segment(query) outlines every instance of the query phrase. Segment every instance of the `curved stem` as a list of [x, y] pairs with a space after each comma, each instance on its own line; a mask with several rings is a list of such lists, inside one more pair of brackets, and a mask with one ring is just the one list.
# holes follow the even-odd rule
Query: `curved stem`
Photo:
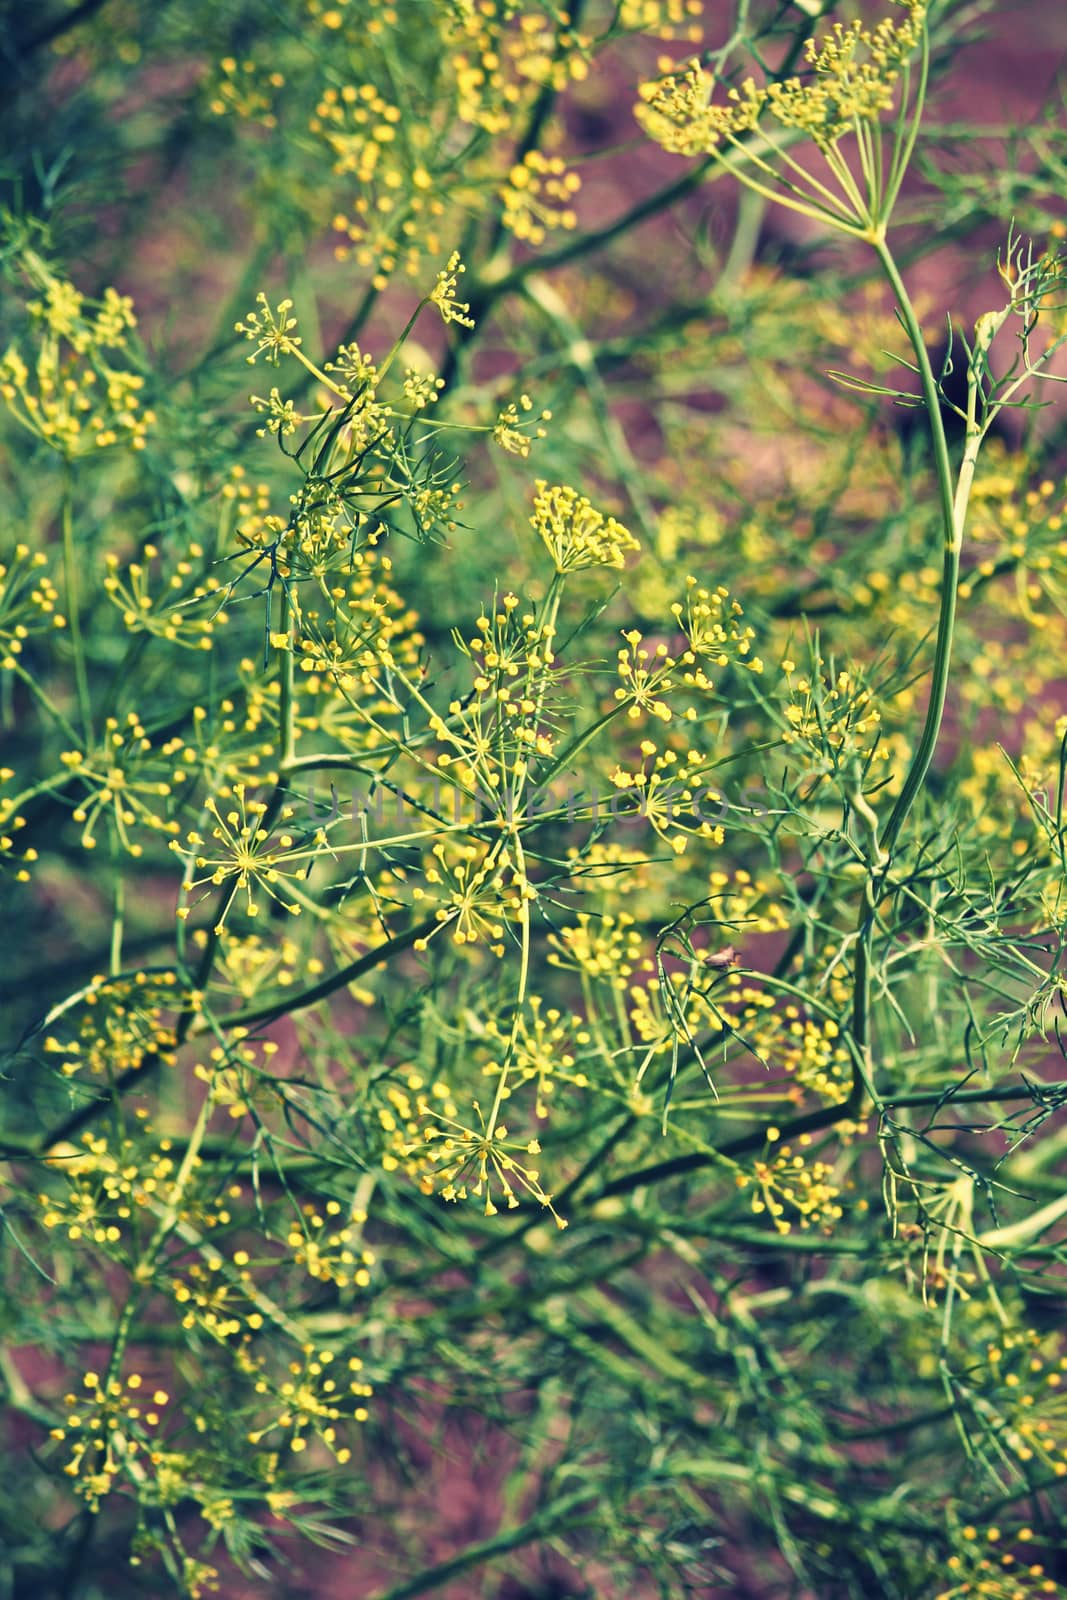
[[950, 674], [958, 592], [961, 548], [970, 488], [983, 433], [974, 418], [974, 379], [972, 374], [968, 412], [968, 431], [963, 464], [956, 481], [950, 461], [937, 384], [917, 316], [884, 235], [879, 233], [871, 240], [891, 288], [915, 356], [930, 427], [943, 537], [943, 559], [938, 622], [928, 704], [921, 735], [880, 843], [873, 852], [857, 932], [852, 1023], [857, 1091], [862, 1072], [870, 1092], [872, 1069], [870, 1031], [871, 941], [878, 890], [889, 870], [895, 845], [927, 778], [942, 728]]
[[882, 842], [885, 853], [890, 854], [927, 776], [941, 728], [947, 695], [956, 611], [961, 547], [970, 486], [982, 434], [970, 423], [963, 468], [957, 485], [950, 460], [941, 409], [938, 387], [915, 311], [885, 239], [875, 240], [875, 249], [892, 289], [919, 367], [924, 402], [930, 425], [944, 541], [940, 605], [929, 700], [922, 733], [903, 786], [886, 827]]

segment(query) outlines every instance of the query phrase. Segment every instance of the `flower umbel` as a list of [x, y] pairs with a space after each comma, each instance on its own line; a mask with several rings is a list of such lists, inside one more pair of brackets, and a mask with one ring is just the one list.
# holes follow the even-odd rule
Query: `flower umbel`
[[[668, 151], [688, 157], [717, 154], [743, 182], [768, 198], [863, 238], [882, 228], [895, 202], [911, 149], [913, 124], [920, 113], [925, 82], [925, 65], [914, 110], [909, 112], [910, 57], [924, 40], [926, 0], [893, 0], [907, 13], [901, 21], [887, 18], [870, 30], [857, 20], [847, 27], [840, 23], [818, 43], [808, 40], [805, 58], [809, 73], [759, 85], [752, 76], [728, 90], [724, 104], [711, 104], [714, 80], [695, 59], [679, 71], [669, 59], [660, 62], [663, 77], [641, 84], [635, 116], [650, 138]], [[796, 133], [811, 140], [827, 164], [834, 184], [829, 187], [789, 153]], [[839, 145], [845, 136], [854, 135], [862, 177], [859, 184]], [[892, 111], [900, 99], [900, 116], [890, 132], [890, 153], [882, 153], [880, 120]]]
[[621, 523], [595, 509], [589, 499], [568, 486], [548, 486], [543, 479], [538, 481], [531, 524], [542, 539], [560, 575], [598, 566], [622, 569], [626, 554], [639, 548], [638, 542]]
[[[227, 900], [215, 931], [220, 930], [237, 891], [244, 891], [246, 916], [256, 916], [260, 909], [256, 896], [257, 889], [295, 916], [303, 909], [297, 900], [283, 900], [276, 887], [281, 879], [303, 875], [310, 857], [289, 832], [274, 835], [267, 819], [267, 802], [247, 799], [244, 783], [233, 785], [233, 805], [224, 812], [212, 797], [205, 807], [216, 823], [210, 832], [218, 847], [215, 856], [202, 853], [208, 847], [199, 832], [189, 833], [188, 841], [194, 852], [193, 864], [204, 873], [199, 877], [188, 877], [182, 887], [186, 894], [199, 885], [220, 886], [228, 883], [234, 892]], [[292, 814], [292, 807], [284, 809], [280, 818], [284, 823]], [[182, 906], [177, 914], [184, 920], [189, 914], [189, 906]], [[182, 846], [174, 839], [171, 847], [180, 853]]]
[[235, 324], [235, 331], [242, 334], [256, 345], [253, 353], [246, 358], [249, 365], [253, 365], [259, 355], [263, 353], [268, 364], [278, 366], [281, 355], [294, 353], [302, 341], [291, 332], [297, 325], [296, 318], [289, 315], [293, 303], [291, 299], [283, 299], [273, 311], [265, 293], [261, 291], [256, 298], [258, 309], [248, 313], [245, 319]]
[[470, 304], [457, 300], [456, 295], [459, 274], [465, 271], [458, 252], [453, 252], [443, 270], [438, 273], [435, 284], [428, 297], [428, 303], [436, 306], [446, 324], [455, 323], [472, 330], [476, 324], [470, 316]]
[[[537, 1139], [515, 1140], [504, 1125], [498, 1123], [494, 1129], [470, 1127], [434, 1108], [425, 1108], [435, 1120], [424, 1128], [421, 1143], [426, 1164], [423, 1183], [429, 1193], [436, 1189], [445, 1200], [460, 1201], [471, 1196], [483, 1201], [483, 1214], [493, 1217], [499, 1209], [491, 1195], [495, 1185], [507, 1208], [516, 1209], [520, 1203], [517, 1190], [524, 1190], [551, 1212], [560, 1230], [567, 1224], [553, 1209], [551, 1196], [541, 1187], [539, 1169], [520, 1160], [518, 1156], [539, 1155], [541, 1147]], [[479, 1103], [472, 1104], [480, 1122], [484, 1121]]]

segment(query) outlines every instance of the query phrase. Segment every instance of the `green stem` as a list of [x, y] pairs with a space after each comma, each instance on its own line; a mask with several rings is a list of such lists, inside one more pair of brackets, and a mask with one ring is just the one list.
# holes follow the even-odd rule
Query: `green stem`
[[[420, 939], [426, 938], [441, 926], [435, 918], [430, 918], [391, 938], [296, 996], [287, 996], [269, 1004], [230, 1014], [220, 1019], [219, 1028], [228, 1031], [235, 1027], [247, 1028], [264, 1025], [279, 1018], [307, 1008], [350, 984], [388, 959], [410, 948]], [[207, 1029], [195, 1028], [192, 1033], [194, 1038]]]
[[716, 284], [716, 292], [721, 295], [726, 288], [739, 284], [754, 262], [767, 207], [765, 197], [743, 185], [738, 192], [738, 209], [732, 240]]
[[32, 675], [23, 668], [17, 658], [14, 658], [8, 670], [14, 673], [37, 700], [46, 713], [52, 717], [73, 745], [77, 745], [80, 737], [73, 726]]
[[577, 372], [589, 398], [591, 407], [599, 425], [608, 456], [616, 475], [624, 485], [634, 510], [640, 531], [650, 549], [654, 549], [656, 512], [643, 484], [642, 475], [632, 455], [623, 430], [612, 408], [606, 387], [600, 373], [593, 347], [570, 316], [562, 298], [548, 281], [535, 277], [526, 284], [525, 293], [529, 300], [538, 307], [550, 323], [561, 344], [561, 353]]
[[294, 759], [295, 745], [294, 712], [294, 680], [295, 620], [288, 595], [283, 596], [282, 618], [282, 631], [287, 637], [280, 653], [279, 734], [279, 772], [284, 773]]
[[496, 277], [483, 276], [476, 286], [470, 284], [472, 316], [483, 317], [495, 302], [516, 290], [534, 273], [541, 275], [604, 248], [619, 236], [625, 235], [645, 221], [655, 216], [707, 183], [715, 182], [721, 174], [715, 170], [717, 156], [711, 155], [703, 158], [681, 178], [659, 190], [611, 222], [599, 228], [576, 236], [553, 250], [530, 256]]
[[70, 632], [77, 697], [83, 733], [87, 747], [93, 743], [90, 695], [83, 640], [80, 623], [76, 557], [73, 530], [73, 488], [70, 464], [65, 463], [61, 512], [62, 552], [64, 579], [64, 600]]
[[969, 433], [964, 461], [957, 486], [949, 456], [937, 384], [914, 308], [885, 240], [880, 237], [874, 245], [905, 324], [919, 370], [924, 402], [930, 424], [944, 541], [939, 617], [929, 699], [921, 738], [882, 839], [883, 849], [890, 855], [928, 774], [941, 729], [948, 688], [956, 612], [961, 549], [969, 492], [982, 434], [976, 429]]
[[493, 1558], [544, 1538], [556, 1529], [577, 1519], [582, 1506], [588, 1507], [596, 1492], [587, 1486], [559, 1498], [519, 1526], [497, 1534], [483, 1543], [472, 1545], [455, 1556], [386, 1591], [379, 1591], [372, 1600], [408, 1600], [442, 1586], [463, 1573], [480, 1566]]
[[[895, 139], [889, 177], [882, 203], [881, 216], [885, 223], [894, 211], [906, 171], [910, 162], [923, 118], [929, 77], [930, 59], [930, 42], [928, 30], [924, 26], [922, 33], [920, 75], [907, 133], [903, 138], [899, 136]], [[904, 86], [901, 101], [901, 118], [903, 118], [909, 98], [910, 80], [910, 64], [905, 63]]]
[[117, 840], [112, 840], [112, 869], [114, 873], [114, 889], [113, 912], [109, 957], [109, 974], [113, 977], [118, 976], [122, 966], [122, 953], [125, 919], [125, 878]]
[[947, 444], [938, 387], [916, 312], [882, 231], [876, 232], [871, 240], [891, 289], [916, 359], [931, 434], [943, 539], [943, 560], [938, 624], [929, 696], [922, 733], [880, 843], [874, 845], [860, 913], [855, 956], [852, 1034], [855, 1047], [853, 1097], [858, 1099], [865, 1085], [869, 1092], [873, 1076], [870, 1031], [871, 997], [871, 944], [878, 887], [888, 871], [897, 840], [928, 775], [943, 722], [951, 664], [959, 580], [960, 556], [969, 490], [982, 433], [973, 422], [973, 398], [964, 464], [956, 484]]

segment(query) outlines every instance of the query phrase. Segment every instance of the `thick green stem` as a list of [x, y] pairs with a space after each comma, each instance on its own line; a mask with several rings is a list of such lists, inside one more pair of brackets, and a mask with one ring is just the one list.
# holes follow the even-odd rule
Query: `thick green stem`
[[951, 667], [962, 542], [969, 494], [982, 433], [974, 418], [974, 378], [970, 383], [967, 438], [963, 463], [957, 480], [950, 461], [938, 387], [917, 316], [894, 259], [882, 233], [871, 240], [893, 293], [915, 356], [931, 432], [934, 468], [942, 522], [943, 554], [939, 612], [929, 697], [922, 731], [898, 797], [881, 838], [872, 849], [871, 870], [866, 882], [857, 933], [854, 981], [852, 1036], [856, 1050], [854, 1088], [857, 1092], [865, 1075], [869, 1092], [872, 1075], [870, 1028], [871, 992], [871, 942], [877, 894], [891, 865], [893, 852], [906, 821], [926, 781], [942, 728]]
[[117, 847], [117, 841], [112, 841], [112, 868], [115, 878], [112, 925], [109, 952], [109, 973], [113, 978], [121, 972], [123, 939], [125, 924], [125, 879], [122, 860]]
[[386, 1591], [379, 1591], [373, 1600], [409, 1600], [438, 1588], [464, 1573], [481, 1566], [496, 1557], [543, 1539], [561, 1527], [574, 1524], [584, 1516], [583, 1510], [594, 1496], [591, 1488], [583, 1487], [560, 1497], [542, 1509], [520, 1526], [502, 1531], [484, 1542], [469, 1546], [455, 1556]]
[[880, 238], [875, 247], [892, 290], [916, 358], [930, 427], [944, 542], [939, 617], [928, 705], [920, 740], [882, 838], [883, 849], [890, 855], [904, 824], [927, 777], [941, 729], [948, 688], [955, 621], [961, 548], [969, 490], [980, 440], [977, 430], [968, 437], [965, 461], [956, 484], [948, 450], [937, 383], [915, 311], [886, 242]]

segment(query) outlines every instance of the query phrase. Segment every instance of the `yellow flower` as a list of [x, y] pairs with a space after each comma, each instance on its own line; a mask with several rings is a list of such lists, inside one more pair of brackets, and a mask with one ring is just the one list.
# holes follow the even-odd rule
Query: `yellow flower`
[[565, 486], [549, 486], [542, 480], [538, 480], [531, 524], [541, 537], [554, 561], [557, 572], [563, 574], [598, 566], [623, 568], [626, 553], [640, 548], [638, 542], [620, 522], [597, 511], [586, 497]]
[[568, 172], [561, 157], [549, 157], [536, 150], [527, 153], [522, 162], [513, 166], [500, 192], [504, 208], [502, 222], [516, 237], [533, 245], [542, 243], [549, 228], [574, 229], [578, 222], [571, 203], [582, 182], [576, 173]]
[[445, 323], [455, 323], [471, 329], [475, 326], [473, 319], [469, 316], [470, 306], [456, 298], [458, 275], [465, 270], [458, 252], [453, 252], [443, 270], [438, 275], [427, 301], [437, 307]]

